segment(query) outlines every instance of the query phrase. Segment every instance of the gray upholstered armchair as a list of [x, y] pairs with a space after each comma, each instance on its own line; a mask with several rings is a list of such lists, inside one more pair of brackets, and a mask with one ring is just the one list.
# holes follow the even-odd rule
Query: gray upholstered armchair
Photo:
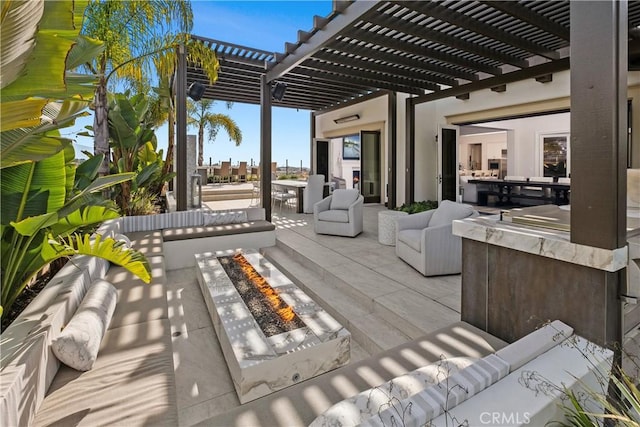
[[461, 238], [452, 234], [452, 221], [479, 215], [470, 205], [455, 203], [444, 199], [437, 209], [397, 218], [396, 232], [396, 255], [402, 259], [425, 276], [456, 274], [461, 273]]
[[333, 191], [332, 195], [325, 198], [314, 205], [314, 229], [317, 234], [327, 234], [354, 237], [363, 231], [363, 210], [364, 198], [356, 189], [338, 189]]

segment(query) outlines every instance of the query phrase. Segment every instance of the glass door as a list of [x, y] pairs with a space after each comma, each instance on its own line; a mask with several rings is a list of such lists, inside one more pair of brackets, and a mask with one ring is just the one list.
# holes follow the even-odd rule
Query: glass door
[[438, 145], [438, 201], [447, 200], [454, 201], [458, 200], [459, 183], [458, 176], [458, 148], [459, 126], [441, 126], [439, 130]]
[[380, 140], [380, 131], [361, 131], [361, 163], [360, 180], [359, 184], [361, 193], [364, 197], [364, 203], [381, 203], [381, 163]]
[[312, 169], [313, 173], [318, 174], [324, 175], [325, 182], [329, 182], [329, 146], [330, 140], [325, 140], [315, 139], [314, 142], [315, 149], [314, 152], [314, 163]]

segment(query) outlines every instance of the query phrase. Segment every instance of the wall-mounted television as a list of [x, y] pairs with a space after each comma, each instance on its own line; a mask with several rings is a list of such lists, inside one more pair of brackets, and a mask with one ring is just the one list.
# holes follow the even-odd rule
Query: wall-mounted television
[[353, 135], [348, 135], [343, 137], [343, 160], [360, 160], [360, 134], [355, 134]]

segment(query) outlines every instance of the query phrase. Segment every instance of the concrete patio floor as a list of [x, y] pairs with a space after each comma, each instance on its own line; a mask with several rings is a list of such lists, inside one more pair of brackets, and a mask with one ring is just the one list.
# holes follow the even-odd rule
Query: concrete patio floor
[[[364, 232], [355, 238], [316, 235], [313, 230], [313, 215], [295, 213], [289, 207], [275, 208], [272, 221], [276, 224], [277, 245], [264, 251], [265, 256], [287, 274], [308, 294], [352, 333], [352, 362], [359, 360], [460, 320], [460, 275], [426, 278], [398, 258], [394, 247], [379, 244], [377, 238], [377, 213], [386, 208], [380, 205], [367, 205], [364, 209]], [[172, 330], [180, 426], [192, 425], [234, 408], [239, 405], [224, 358], [197, 283], [194, 268], [167, 271], [169, 314]], [[251, 203], [249, 199], [206, 202], [213, 209], [225, 209], [247, 207]]]

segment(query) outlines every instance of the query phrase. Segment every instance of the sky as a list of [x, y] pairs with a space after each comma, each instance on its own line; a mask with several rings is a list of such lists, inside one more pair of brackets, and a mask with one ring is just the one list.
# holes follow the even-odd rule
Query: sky
[[[267, 51], [284, 52], [284, 42], [296, 42], [298, 30], [310, 31], [313, 27], [313, 15], [327, 16], [332, 10], [332, 1], [305, 0], [287, 1], [242, 1], [192, 0], [194, 19], [193, 34], [204, 37], [242, 45]], [[224, 102], [217, 102], [213, 111], [226, 114], [235, 120], [242, 132], [243, 137], [241, 145], [236, 147], [224, 130], [220, 130], [213, 143], [205, 139], [204, 150], [205, 164], [209, 164], [209, 158], [214, 163], [231, 158], [233, 163], [240, 161], [259, 163], [260, 151], [260, 126], [259, 105], [254, 105], [235, 103], [229, 111]], [[299, 167], [301, 160], [304, 167], [309, 167], [310, 111], [273, 107], [272, 112], [272, 160], [283, 166], [288, 161], [290, 166]], [[167, 150], [167, 129], [166, 125], [157, 129], [158, 147]], [[91, 139], [72, 136], [78, 143], [77, 149], [93, 151], [93, 143]], [[92, 119], [78, 120], [76, 128], [92, 123]], [[197, 135], [197, 129], [189, 128], [187, 133]]]

